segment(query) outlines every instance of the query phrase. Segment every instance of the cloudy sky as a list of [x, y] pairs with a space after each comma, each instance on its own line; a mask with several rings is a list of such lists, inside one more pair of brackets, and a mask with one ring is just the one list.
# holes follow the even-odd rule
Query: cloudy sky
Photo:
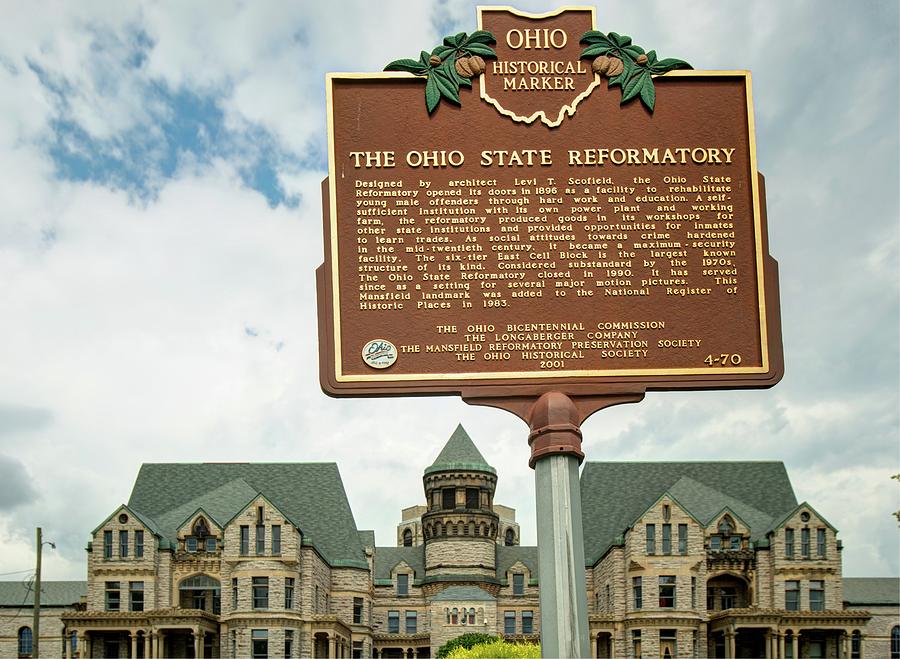
[[[475, 5], [463, 2], [22, 2], [3, 1], [0, 46], [0, 548], [0, 579], [20, 579], [33, 565], [34, 526], [58, 546], [44, 555], [45, 579], [84, 579], [87, 534], [127, 497], [142, 461], [337, 461], [360, 529], [374, 527], [379, 544], [392, 544], [401, 508], [424, 501], [420, 475], [460, 421], [501, 475], [496, 500], [517, 508], [526, 544], [535, 539], [533, 473], [527, 466], [526, 426], [506, 412], [466, 406], [458, 398], [333, 400], [317, 388], [314, 269], [322, 260], [319, 183], [325, 175], [324, 72], [380, 70], [386, 62], [431, 48], [446, 34], [475, 29]], [[766, 175], [771, 253], [780, 262], [786, 377], [769, 391], [652, 393], [643, 402], [598, 413], [584, 425], [588, 459], [748, 459], [785, 461], [799, 500], [808, 500], [840, 530], [847, 576], [900, 574], [896, 511], [900, 506], [898, 415], [898, 317], [898, 4], [891, 0], [858, 3], [709, 1], [688, 3], [611, 1], [597, 7], [598, 29], [632, 35], [636, 42], [705, 69], [752, 69], [760, 170]], [[520, 1], [518, 8], [544, 12], [556, 6]]]

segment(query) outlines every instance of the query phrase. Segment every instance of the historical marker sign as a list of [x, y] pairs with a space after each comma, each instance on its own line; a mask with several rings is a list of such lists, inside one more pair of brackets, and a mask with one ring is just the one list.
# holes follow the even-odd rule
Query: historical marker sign
[[320, 271], [320, 380], [326, 393], [348, 395], [498, 391], [523, 395], [545, 391], [767, 387], [781, 379], [782, 367], [776, 265], [768, 254], [763, 183], [757, 171], [749, 71], [683, 71], [680, 60], [660, 59], [620, 35], [595, 32], [593, 9], [572, 9], [535, 17], [505, 8], [480, 7], [478, 32], [452, 37], [418, 59], [393, 63], [403, 72], [328, 75], [329, 174], [324, 202], [325, 262]]

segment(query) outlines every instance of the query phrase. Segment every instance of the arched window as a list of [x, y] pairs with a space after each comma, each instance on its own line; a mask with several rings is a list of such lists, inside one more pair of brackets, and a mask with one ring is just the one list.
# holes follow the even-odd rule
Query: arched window
[[468, 613], [468, 624], [471, 625], [475, 625], [476, 623], [476, 616], [475, 609], [473, 608], [469, 608]]
[[735, 528], [735, 524], [733, 520], [730, 515], [726, 514], [718, 524], [718, 532], [724, 535], [729, 535], [733, 532]]
[[403, 533], [403, 546], [407, 547], [412, 546], [413, 542], [412, 533], [410, 529], [406, 529]]
[[505, 546], [513, 546], [515, 542], [515, 535], [513, 529], [508, 528], [505, 533]]
[[33, 648], [32, 640], [33, 640], [31, 627], [24, 626], [20, 628], [18, 632], [18, 654], [20, 657], [31, 656]]
[[891, 659], [900, 659], [900, 626], [894, 626], [891, 631]]
[[458, 616], [458, 608], [453, 608], [450, 613], [450, 624], [454, 625], [458, 624], [459, 619]]
[[203, 517], [199, 517], [196, 521], [193, 528], [193, 535], [197, 537], [202, 539], [209, 535], [209, 527], [206, 521]]

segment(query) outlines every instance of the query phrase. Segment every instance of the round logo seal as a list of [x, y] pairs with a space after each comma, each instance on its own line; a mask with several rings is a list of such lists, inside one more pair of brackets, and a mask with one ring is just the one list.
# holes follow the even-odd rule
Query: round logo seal
[[397, 349], [395, 345], [386, 339], [374, 339], [365, 344], [362, 350], [362, 358], [367, 365], [373, 368], [380, 369], [384, 369], [389, 367], [395, 363], [398, 357]]

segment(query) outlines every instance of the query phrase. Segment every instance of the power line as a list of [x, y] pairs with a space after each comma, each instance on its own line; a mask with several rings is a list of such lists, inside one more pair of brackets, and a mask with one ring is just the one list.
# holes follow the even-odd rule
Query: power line
[[21, 574], [29, 572], [33, 572], [34, 570], [33, 568], [29, 568], [29, 569], [0, 573], [0, 576], [4, 576], [16, 574]]

